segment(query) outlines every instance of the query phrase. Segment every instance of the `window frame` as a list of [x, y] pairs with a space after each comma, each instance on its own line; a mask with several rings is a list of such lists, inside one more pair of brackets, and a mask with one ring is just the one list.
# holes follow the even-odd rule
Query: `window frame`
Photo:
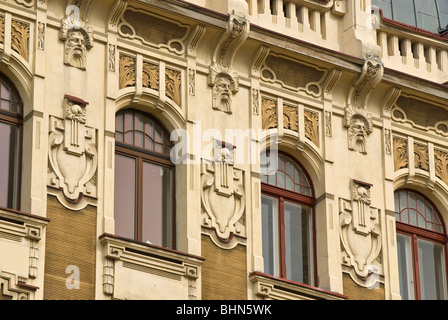
[[[22, 176], [23, 144], [23, 126], [24, 122], [23, 117], [23, 101], [16, 87], [12, 81], [4, 74], [0, 72], [0, 88], [2, 83], [6, 83], [10, 90], [14, 93], [18, 100], [17, 105], [18, 103], [19, 112], [8, 111], [0, 108], [0, 122], [10, 126], [14, 126], [18, 128], [18, 132], [17, 155], [17, 160], [18, 164], [17, 169], [17, 184], [16, 189], [12, 191], [16, 193], [16, 200], [11, 208], [6, 207], [6, 208], [18, 211], [20, 211], [21, 207]], [[0, 94], [0, 99], [3, 100], [1, 96], [1, 91]], [[9, 145], [10, 149], [12, 147]], [[11, 103], [11, 100], [8, 101]]]
[[[171, 200], [172, 210], [170, 218], [172, 222], [171, 231], [171, 246], [168, 248], [176, 249], [176, 201], [175, 166], [171, 161], [168, 155], [145, 149], [132, 145], [115, 141], [115, 154], [134, 159], [135, 161], [135, 186], [134, 203], [135, 207], [134, 218], [134, 235], [132, 240], [142, 242], [143, 226], [142, 222], [143, 218], [143, 177], [142, 179], [144, 162], [171, 169]], [[135, 109], [126, 109], [117, 112], [116, 117], [121, 113], [126, 113], [127, 111], [138, 112], [149, 118], [160, 126], [167, 135], [168, 130], [151, 114]]]
[[[401, 191], [411, 192], [422, 197], [425, 200], [430, 203], [435, 210], [434, 212], [438, 217], [442, 227], [443, 232], [439, 232], [412, 225], [404, 222], [396, 221], [396, 232], [409, 237], [411, 241], [411, 258], [413, 271], [414, 291], [414, 300], [421, 300], [422, 296], [421, 288], [420, 273], [418, 250], [418, 240], [420, 239], [435, 243], [443, 246], [445, 269], [445, 277], [446, 281], [445, 285], [445, 289], [448, 295], [448, 237], [446, 234], [446, 227], [437, 207], [426, 196], [414, 190], [404, 188], [395, 190], [394, 194]], [[397, 211], [395, 211], [396, 215]]]
[[261, 194], [277, 199], [278, 205], [278, 220], [279, 264], [279, 278], [291, 281], [287, 279], [286, 260], [285, 220], [285, 207], [284, 205], [285, 201], [289, 202], [309, 208], [311, 211], [311, 244], [312, 248], [310, 253], [312, 258], [312, 283], [307, 285], [316, 286], [318, 277], [317, 274], [317, 268], [316, 233], [315, 208], [316, 202], [313, 184], [308, 173], [298, 161], [293, 157], [286, 153], [278, 151], [280, 156], [280, 154], [294, 162], [302, 171], [309, 183], [311, 191], [311, 196], [309, 196], [283, 188], [271, 185], [261, 181]]

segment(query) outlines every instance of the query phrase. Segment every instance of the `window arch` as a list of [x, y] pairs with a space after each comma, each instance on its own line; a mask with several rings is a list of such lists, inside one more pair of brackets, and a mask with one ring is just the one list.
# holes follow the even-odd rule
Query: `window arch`
[[174, 189], [174, 166], [170, 160], [170, 150], [171, 146], [168, 132], [157, 119], [146, 113], [136, 110], [129, 109], [117, 113], [116, 120], [115, 187], [115, 231], [118, 235], [140, 241], [167, 247], [174, 248], [175, 244]]
[[403, 299], [407, 300], [416, 299], [428, 299], [432, 300], [439, 299], [447, 299], [447, 293], [446, 250], [448, 240], [443, 222], [436, 207], [431, 201], [421, 194], [415, 191], [406, 189], [396, 190], [394, 195], [397, 232], [397, 243], [400, 283], [400, 291]]
[[17, 90], [11, 81], [7, 77], [0, 73], [0, 167], [0, 206], [16, 210], [20, 210], [20, 191], [21, 169], [22, 130], [23, 122], [23, 104]]
[[275, 158], [276, 166], [272, 169], [261, 174], [262, 190], [262, 242], [265, 273], [282, 278], [309, 285], [314, 285], [316, 276], [314, 252], [314, 212], [315, 200], [312, 185], [308, 175], [301, 165], [288, 155], [281, 153]]

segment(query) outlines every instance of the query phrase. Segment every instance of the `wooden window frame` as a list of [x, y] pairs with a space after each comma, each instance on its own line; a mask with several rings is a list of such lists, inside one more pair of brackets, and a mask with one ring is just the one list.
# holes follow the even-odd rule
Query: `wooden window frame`
[[[171, 249], [176, 249], [176, 209], [175, 194], [176, 190], [175, 181], [175, 166], [171, 161], [169, 156], [155, 151], [151, 151], [135, 146], [119, 142], [115, 142], [115, 154], [127, 157], [135, 160], [135, 187], [134, 202], [135, 206], [134, 219], [134, 236], [133, 240], [142, 242], [143, 224], [142, 225], [143, 215], [143, 164], [144, 162], [171, 169], [171, 202], [172, 206], [171, 219], [172, 223], [171, 230]], [[158, 120], [149, 114], [136, 110], [131, 109], [132, 112], [140, 112], [146, 116], [151, 118], [154, 122], [158, 123], [163, 130], [167, 133], [168, 131], [162, 126]]]
[[[19, 93], [13, 82], [0, 72], [0, 87], [1, 83], [5, 83], [14, 93], [18, 100], [17, 104], [19, 108], [19, 112], [8, 111], [6, 110], [0, 109], [0, 122], [8, 125], [18, 127], [18, 131], [19, 135], [18, 139], [17, 152], [18, 156], [17, 179], [17, 186], [15, 190], [12, 191], [16, 193], [16, 200], [12, 208], [7, 208], [19, 211], [21, 208], [21, 201], [22, 179], [23, 139], [23, 102]], [[5, 99], [1, 99], [1, 91], [0, 94], [0, 100], [7, 100]], [[11, 103], [14, 101], [10, 100], [8, 101]]]
[[420, 276], [420, 271], [418, 253], [418, 240], [420, 239], [442, 245], [445, 259], [445, 276], [447, 280], [445, 284], [448, 293], [448, 251], [447, 247], [448, 241], [448, 237], [446, 234], [446, 229], [441, 216], [435, 205], [426, 197], [420, 193], [410, 189], [400, 189], [395, 191], [396, 192], [403, 191], [412, 192], [420, 196], [430, 203], [435, 210], [434, 212], [438, 217], [441, 223], [443, 232], [434, 231], [398, 221], [396, 223], [396, 227], [397, 233], [407, 236], [411, 239], [411, 258], [413, 270], [414, 290], [414, 294], [415, 300], [422, 300]]
[[312, 244], [312, 252], [311, 250], [313, 268], [312, 281], [311, 285], [316, 286], [318, 277], [317, 276], [316, 231], [315, 210], [316, 200], [314, 194], [314, 190], [311, 179], [305, 169], [292, 157], [287, 154], [282, 153], [278, 152], [293, 161], [302, 171], [309, 183], [312, 196], [309, 196], [275, 186], [262, 182], [261, 185], [261, 190], [262, 194], [276, 199], [278, 200], [278, 221], [279, 261], [280, 272], [279, 277], [283, 279], [287, 279], [286, 261], [285, 220], [284, 203], [285, 201], [300, 205], [311, 209], [311, 220]]

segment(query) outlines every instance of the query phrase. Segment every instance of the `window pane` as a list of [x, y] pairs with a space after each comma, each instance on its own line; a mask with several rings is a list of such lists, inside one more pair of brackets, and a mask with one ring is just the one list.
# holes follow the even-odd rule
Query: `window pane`
[[0, 206], [18, 210], [18, 187], [19, 181], [18, 177], [19, 161], [19, 150], [20, 132], [19, 128], [8, 124], [0, 123], [0, 202]]
[[262, 195], [262, 242], [264, 265], [264, 272], [271, 275], [279, 276], [279, 252], [278, 237], [279, 239], [278, 230], [278, 201], [277, 199]]
[[135, 159], [116, 154], [115, 159], [115, 212], [115, 231], [117, 235], [133, 239], [134, 237], [134, 227], [135, 205]]
[[285, 252], [287, 279], [306, 284], [312, 285], [312, 261], [311, 254], [312, 250], [311, 227], [311, 209], [293, 203], [285, 202], [284, 206], [285, 232]]
[[142, 183], [143, 187], [142, 192], [142, 241], [166, 247], [171, 247], [172, 229], [172, 194], [171, 190], [172, 184], [171, 169], [144, 162], [143, 166]]
[[446, 289], [444, 248], [440, 245], [424, 240], [418, 240], [418, 252], [420, 275], [420, 279], [421, 295], [423, 300], [441, 300], [446, 298]]
[[400, 293], [403, 300], [414, 300], [414, 283], [412, 262], [411, 245], [411, 241], [410, 237], [401, 234], [397, 234], [397, 245], [398, 263], [399, 271]]

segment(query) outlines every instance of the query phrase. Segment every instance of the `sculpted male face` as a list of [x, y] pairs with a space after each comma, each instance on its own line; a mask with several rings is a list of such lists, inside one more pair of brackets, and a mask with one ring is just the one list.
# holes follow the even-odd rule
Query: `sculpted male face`
[[65, 55], [66, 55], [65, 59], [66, 63], [74, 67], [81, 68], [85, 68], [85, 62], [86, 50], [85, 39], [82, 33], [78, 31], [75, 31], [70, 33], [68, 38], [65, 43], [66, 49]]

